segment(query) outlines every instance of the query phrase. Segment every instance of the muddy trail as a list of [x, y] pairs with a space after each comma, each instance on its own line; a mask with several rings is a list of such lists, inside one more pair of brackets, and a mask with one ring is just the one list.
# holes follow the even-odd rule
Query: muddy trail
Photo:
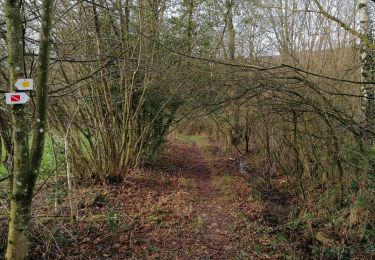
[[[273, 213], [259, 197], [259, 193], [250, 184], [255, 181], [254, 177], [249, 178], [239, 175], [225, 156], [215, 154], [208, 146], [200, 147], [189, 142], [173, 141], [167, 148], [159, 162], [150, 168], [131, 173], [125, 181], [116, 185], [92, 185], [76, 187], [74, 191], [74, 206], [77, 210], [77, 220], [72, 222], [67, 218], [35, 218], [32, 233], [32, 259], [283, 259], [288, 258], [295, 259], [301, 257], [298, 245], [288, 242], [288, 234], [279, 233]], [[53, 201], [47, 195], [52, 193], [53, 186], [45, 185], [44, 192], [37, 195], [35, 199], [35, 215], [52, 215]], [[59, 214], [69, 216], [69, 205], [66, 199], [62, 203]]]

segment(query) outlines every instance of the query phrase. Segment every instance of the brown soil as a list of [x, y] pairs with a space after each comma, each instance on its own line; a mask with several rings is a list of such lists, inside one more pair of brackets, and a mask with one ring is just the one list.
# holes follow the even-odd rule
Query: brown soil
[[202, 228], [202, 233], [203, 237], [201, 246], [204, 251], [204, 256], [211, 259], [227, 259], [234, 256], [235, 245], [228, 234], [228, 228], [231, 221], [232, 223], [231, 217], [229, 214], [228, 205], [222, 197], [220, 191], [213, 186], [211, 178], [211, 172], [207, 164], [204, 160], [198, 146], [194, 144], [190, 149], [184, 149], [185, 153], [177, 157], [183, 159], [178, 164], [181, 168], [179, 169], [189, 169], [189, 174], [196, 184], [196, 193], [198, 194], [198, 198], [196, 208], [197, 215], [201, 217], [204, 224]]

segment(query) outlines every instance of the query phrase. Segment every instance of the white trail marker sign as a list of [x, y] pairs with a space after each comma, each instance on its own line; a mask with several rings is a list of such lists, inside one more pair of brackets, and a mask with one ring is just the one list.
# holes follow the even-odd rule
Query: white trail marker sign
[[15, 84], [16, 88], [21, 91], [32, 90], [33, 90], [34, 83], [33, 79], [18, 79]]
[[28, 95], [22, 92], [17, 92], [19, 93], [6, 93], [6, 104], [12, 105], [19, 104], [24, 104], [28, 102], [30, 98]]

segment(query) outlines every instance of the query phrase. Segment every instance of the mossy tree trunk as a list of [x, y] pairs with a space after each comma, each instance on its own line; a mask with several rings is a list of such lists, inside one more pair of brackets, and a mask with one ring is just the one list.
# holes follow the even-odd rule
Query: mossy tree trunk
[[[31, 205], [34, 188], [40, 166], [43, 153], [47, 112], [47, 107], [49, 62], [51, 41], [50, 36], [54, 6], [54, 0], [45, 0], [43, 3], [43, 9], [40, 35], [39, 60], [39, 66], [38, 77], [36, 81], [37, 90], [36, 107], [36, 120], [31, 149], [29, 149], [28, 140], [29, 123], [26, 117], [26, 105], [15, 105], [12, 110], [12, 122], [13, 130], [12, 134], [13, 150], [13, 161], [12, 190], [10, 196], [10, 205], [9, 228], [6, 259], [25, 259], [28, 257], [29, 243], [29, 227], [31, 216]], [[7, 31], [8, 59], [8, 65], [10, 76], [10, 83], [14, 91], [14, 85], [17, 80], [25, 77], [25, 73], [22, 68], [24, 63], [23, 47], [22, 18], [21, 12], [22, 6], [22, 1], [6, 0], [4, 6], [6, 18]]]

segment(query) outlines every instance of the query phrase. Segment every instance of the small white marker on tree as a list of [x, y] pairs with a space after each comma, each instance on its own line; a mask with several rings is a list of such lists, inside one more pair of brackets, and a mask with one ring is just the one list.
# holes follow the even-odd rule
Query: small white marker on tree
[[18, 79], [15, 84], [16, 88], [21, 91], [32, 90], [33, 90], [34, 83], [33, 79]]
[[12, 105], [19, 104], [24, 104], [28, 102], [30, 98], [28, 95], [22, 92], [18, 92], [20, 93], [6, 93], [6, 104]]

